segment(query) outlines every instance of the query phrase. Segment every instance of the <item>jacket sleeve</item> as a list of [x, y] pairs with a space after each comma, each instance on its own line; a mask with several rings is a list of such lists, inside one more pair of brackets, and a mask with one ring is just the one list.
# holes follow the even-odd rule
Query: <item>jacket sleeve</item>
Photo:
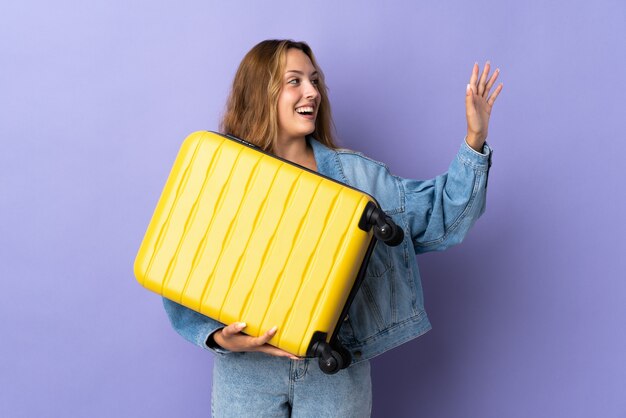
[[399, 179], [400, 187], [404, 189], [405, 199], [405, 214], [413, 245], [416, 253], [443, 250], [462, 241], [473, 224], [485, 210], [487, 180], [492, 152], [486, 143], [481, 154], [474, 150], [464, 141], [456, 157], [451, 163], [447, 172], [433, 179], [424, 181], [405, 179]]
[[183, 337], [190, 342], [205, 349], [218, 353], [227, 353], [231, 351], [222, 348], [214, 342], [209, 341], [209, 336], [219, 329], [223, 328], [224, 324], [221, 323], [168, 299], [163, 298], [163, 302], [165, 310], [174, 329]]

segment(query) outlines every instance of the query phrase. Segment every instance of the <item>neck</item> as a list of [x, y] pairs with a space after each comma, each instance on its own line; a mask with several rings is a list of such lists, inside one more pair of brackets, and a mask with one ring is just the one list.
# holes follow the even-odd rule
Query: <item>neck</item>
[[314, 154], [312, 148], [308, 146], [306, 139], [303, 137], [299, 138], [278, 140], [274, 148], [274, 154], [282, 158], [316, 171], [316, 166]]

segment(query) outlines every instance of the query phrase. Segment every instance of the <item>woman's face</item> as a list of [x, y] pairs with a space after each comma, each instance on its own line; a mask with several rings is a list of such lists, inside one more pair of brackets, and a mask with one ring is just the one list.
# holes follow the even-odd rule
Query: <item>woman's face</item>
[[281, 91], [278, 98], [278, 125], [279, 129], [278, 136], [278, 141], [287, 141], [295, 139], [301, 139], [314, 132], [316, 119], [320, 101], [320, 97], [318, 89], [318, 82], [319, 76], [310, 59], [304, 52], [294, 48], [287, 50], [286, 57], [285, 73], [283, 75]]

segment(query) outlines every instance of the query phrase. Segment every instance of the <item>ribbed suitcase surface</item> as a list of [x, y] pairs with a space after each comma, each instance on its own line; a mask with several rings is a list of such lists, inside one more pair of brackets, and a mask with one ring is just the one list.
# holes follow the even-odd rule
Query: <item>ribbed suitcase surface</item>
[[305, 356], [315, 331], [325, 332], [329, 341], [372, 239], [372, 231], [366, 232], [357, 227], [367, 203], [374, 200], [368, 195], [234, 140], [212, 132], [195, 132], [184, 141], [156, 208], [135, 261], [135, 276], [144, 287], [226, 324], [238, 321], [247, 322], [246, 333], [256, 337], [276, 325], [279, 330], [269, 343], [296, 355]]

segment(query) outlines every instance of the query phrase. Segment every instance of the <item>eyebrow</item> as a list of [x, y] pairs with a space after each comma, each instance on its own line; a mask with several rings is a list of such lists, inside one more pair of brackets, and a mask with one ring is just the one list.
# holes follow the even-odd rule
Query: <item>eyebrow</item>
[[[305, 73], [301, 71], [295, 70], [287, 70], [286, 73], [295, 73], [300, 75], [304, 75]], [[312, 73], [311, 72], [311, 76], [319, 74], [317, 70]]]

